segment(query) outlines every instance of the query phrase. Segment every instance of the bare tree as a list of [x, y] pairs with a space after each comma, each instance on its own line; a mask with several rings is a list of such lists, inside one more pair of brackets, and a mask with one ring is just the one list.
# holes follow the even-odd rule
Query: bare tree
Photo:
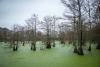
[[18, 24], [14, 24], [13, 27], [13, 32], [12, 33], [13, 37], [12, 35], [13, 39], [12, 37], [13, 41], [12, 40], [13, 47], [13, 51], [17, 51], [18, 47], [19, 35], [18, 29], [19, 31], [18, 27], [19, 29], [19, 25]]
[[[78, 45], [79, 43], [78, 52], [79, 55], [84, 55], [82, 47], [83, 43], [83, 29], [82, 31], [83, 25], [83, 20], [82, 19], [84, 15], [83, 7], [84, 3], [84, 0], [71, 0], [67, 1], [65, 0], [61, 0], [61, 2], [66, 6], [64, 7], [68, 7], [71, 12], [71, 14], [74, 19], [74, 24], [75, 22], [75, 18], [79, 19], [77, 20], [78, 22], [77, 21], [78, 30], [77, 28], [78, 34], [77, 32], [78, 36]], [[67, 16], [68, 13], [67, 12], [63, 15]]]
[[100, 49], [100, 34], [99, 36], [100, 32], [100, 1], [97, 7], [95, 15], [96, 13], [95, 17], [96, 16], [95, 18], [96, 20], [95, 23], [96, 21], [96, 26], [94, 28], [94, 37], [97, 44], [97, 45], [96, 49]]
[[57, 23], [56, 22], [61, 19], [63, 19], [63, 18], [55, 16], [52, 16], [52, 24], [51, 22], [52, 26], [52, 33], [51, 31], [52, 35], [51, 34], [52, 37], [53, 47], [55, 47], [55, 40], [57, 36], [56, 37], [56, 33]]
[[41, 24], [42, 24], [43, 29], [45, 29], [46, 33], [46, 48], [51, 48], [51, 33], [52, 21], [52, 17], [50, 16], [45, 16], [44, 19]]
[[65, 25], [60, 24], [59, 26], [58, 24], [59, 30], [59, 36], [61, 43], [61, 44], [65, 44], [65, 39], [64, 41], [65, 33], [64, 29], [65, 31], [64, 26]]
[[31, 50], [34, 50], [35, 52], [36, 48], [36, 32], [37, 24], [39, 20], [38, 21], [38, 17], [35, 13], [31, 18], [29, 18], [26, 22], [29, 28], [31, 34], [28, 35], [31, 35], [32, 42], [31, 46]]
[[92, 34], [91, 30], [92, 20], [91, 22], [92, 18], [92, 14], [91, 14], [93, 9], [92, 8], [92, 0], [90, 3], [90, 0], [86, 0], [85, 2], [84, 9], [87, 13], [87, 15], [86, 15], [88, 19], [87, 22], [88, 20], [89, 30], [88, 35], [89, 41], [90, 45], [89, 43], [88, 51], [91, 51], [91, 45], [92, 37], [91, 32]]

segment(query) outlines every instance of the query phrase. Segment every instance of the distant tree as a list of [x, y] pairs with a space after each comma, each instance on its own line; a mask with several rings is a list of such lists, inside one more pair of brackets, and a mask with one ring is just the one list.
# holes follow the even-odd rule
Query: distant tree
[[19, 39], [18, 37], [19, 41], [21, 41], [24, 47], [25, 39], [25, 27], [20, 25], [18, 27], [19, 31], [18, 29]]
[[8, 28], [4, 28], [0, 27], [0, 41], [5, 42], [9, 41], [9, 37], [10, 31]]

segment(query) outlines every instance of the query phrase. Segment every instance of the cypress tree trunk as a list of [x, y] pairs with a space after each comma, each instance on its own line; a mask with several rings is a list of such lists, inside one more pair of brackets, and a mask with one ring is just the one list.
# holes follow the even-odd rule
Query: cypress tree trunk
[[55, 40], [53, 43], [53, 47], [55, 47]]
[[17, 51], [18, 49], [18, 44], [16, 44], [14, 43], [13, 47], [13, 51]]
[[75, 45], [74, 49], [74, 53], [78, 53], [77, 47]]
[[23, 41], [23, 47], [25, 43]]
[[47, 48], [51, 48], [51, 44], [48, 40], [47, 45], [46, 49]]
[[80, 0], [78, 0], [78, 7], [79, 11], [78, 9], [79, 15], [79, 27], [78, 25], [79, 29], [79, 44], [78, 51], [78, 55], [84, 55], [82, 46], [83, 44], [83, 23], [81, 19], [81, 7]]
[[91, 51], [91, 41], [88, 48], [88, 51]]
[[79, 46], [78, 51], [78, 55], [84, 55], [82, 47], [83, 46]]
[[100, 41], [98, 41], [97, 44], [96, 49], [100, 49]]
[[36, 50], [36, 44], [35, 43], [31, 43], [31, 50], [37, 51]]

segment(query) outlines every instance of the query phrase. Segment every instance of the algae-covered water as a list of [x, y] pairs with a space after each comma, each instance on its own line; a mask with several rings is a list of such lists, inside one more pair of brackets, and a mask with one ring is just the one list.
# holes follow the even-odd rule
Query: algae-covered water
[[30, 50], [30, 46], [29, 44], [25, 44], [25, 46], [19, 45], [19, 47], [18, 51], [12, 51], [12, 49], [7, 46], [8, 45], [4, 43], [0, 43], [0, 67], [100, 67], [100, 50], [97, 50], [94, 48], [93, 47], [91, 52], [85, 51], [84, 50], [85, 55], [84, 56], [80, 56], [76, 54], [73, 53], [73, 47], [72, 45], [68, 45], [64, 46], [59, 45], [59, 43], [56, 43], [56, 47], [51, 49], [47, 49], [39, 50], [40, 49], [39, 45], [41, 44], [39, 43], [38, 42], [37, 49], [36, 51], [32, 51]]

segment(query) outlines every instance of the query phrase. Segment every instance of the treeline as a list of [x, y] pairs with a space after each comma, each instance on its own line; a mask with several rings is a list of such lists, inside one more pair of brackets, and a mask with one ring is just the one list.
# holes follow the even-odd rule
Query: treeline
[[67, 24], [64, 22], [62, 22], [58, 24], [57, 21], [59, 20], [63, 20], [63, 18], [54, 16], [45, 16], [41, 22], [36, 14], [33, 14], [31, 18], [28, 19], [24, 22], [26, 22], [26, 26], [23, 26], [16, 24], [13, 25], [12, 30], [10, 30], [6, 28], [1, 28], [0, 33], [1, 38], [0, 39], [1, 42], [10, 42], [10, 47], [13, 47], [13, 50], [16, 51], [18, 47], [19, 42], [21, 42], [23, 45], [24, 47], [25, 42], [31, 42], [31, 50], [36, 50], [36, 42], [38, 41], [42, 41], [43, 44], [45, 44], [46, 48], [51, 48], [52, 46], [55, 47], [55, 40], [60, 40], [62, 44], [65, 44], [66, 39], [67, 41], [70, 40], [71, 42], [71, 35], [68, 33], [71, 33], [70, 28], [71, 26]]

